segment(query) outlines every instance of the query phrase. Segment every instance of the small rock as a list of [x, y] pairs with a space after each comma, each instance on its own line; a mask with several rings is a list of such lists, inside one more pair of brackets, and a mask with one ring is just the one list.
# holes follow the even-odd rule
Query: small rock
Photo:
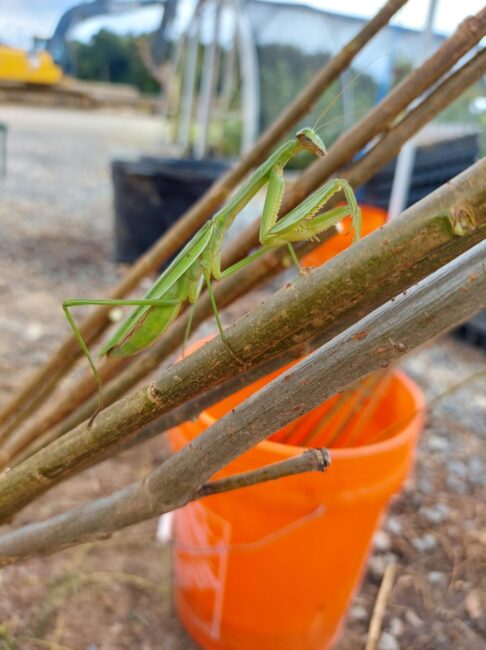
[[446, 579], [446, 577], [444, 573], [437, 571], [432, 571], [428, 573], [428, 580], [431, 584], [435, 584], [437, 585], [445, 583]]
[[27, 340], [32, 341], [37, 341], [42, 337], [44, 330], [43, 326], [39, 323], [34, 321], [27, 324], [24, 330]]
[[387, 521], [386, 526], [389, 532], [390, 532], [396, 535], [401, 535], [403, 531], [403, 527], [401, 522], [399, 518], [394, 516], [390, 516]]
[[369, 563], [369, 569], [375, 577], [382, 577], [385, 571], [387, 565], [392, 562], [397, 562], [397, 556], [393, 553], [387, 553], [383, 555], [374, 555], [370, 558]]
[[397, 637], [404, 633], [404, 625], [402, 620], [401, 619], [397, 617], [393, 617], [390, 622], [390, 632], [392, 636]]
[[395, 637], [391, 634], [387, 632], [383, 632], [380, 637], [378, 644], [378, 650], [400, 650], [399, 644]]
[[414, 492], [416, 488], [415, 485], [415, 477], [411, 476], [409, 476], [405, 481], [403, 485], [403, 492]]
[[417, 481], [417, 489], [421, 492], [425, 494], [431, 494], [433, 490], [432, 484], [431, 484], [429, 480], [422, 478]]
[[435, 537], [431, 533], [427, 533], [421, 537], [412, 539], [412, 544], [418, 551], [423, 552], [431, 550], [435, 548], [437, 544]]
[[405, 614], [405, 618], [408, 624], [412, 625], [413, 627], [417, 627], [422, 626], [423, 622], [420, 618], [415, 612], [414, 610], [410, 609], [406, 609]]
[[391, 541], [389, 536], [384, 530], [380, 530], [375, 533], [373, 540], [373, 545], [376, 550], [381, 551], [385, 551], [389, 550], [391, 545]]
[[450, 448], [450, 443], [443, 437], [435, 435], [430, 435], [427, 441], [427, 445], [430, 450], [435, 451], [448, 451]]
[[465, 464], [461, 461], [456, 459], [452, 459], [448, 464], [449, 471], [461, 477], [467, 477], [467, 469]]
[[108, 313], [108, 317], [109, 319], [112, 323], [116, 323], [120, 321], [121, 320], [123, 316], [123, 312], [121, 308], [115, 307], [111, 309], [110, 309]]
[[419, 511], [422, 516], [430, 522], [436, 524], [443, 522], [447, 517], [449, 513], [449, 507], [445, 504], [439, 503], [434, 506], [428, 507], [423, 506]]
[[351, 618], [355, 620], [367, 620], [369, 616], [368, 612], [367, 611], [363, 606], [359, 605], [356, 605], [351, 608], [350, 613]]
[[465, 484], [464, 479], [456, 475], [451, 475], [447, 477], [446, 484], [449, 489], [458, 494], [465, 494], [467, 490]]
[[369, 569], [374, 575], [378, 577], [382, 577], [384, 573], [386, 566], [386, 561], [383, 555], [375, 555], [370, 558], [369, 563]]
[[483, 615], [480, 596], [478, 590], [473, 590], [468, 593], [465, 599], [465, 607], [468, 614], [471, 619], [481, 619]]

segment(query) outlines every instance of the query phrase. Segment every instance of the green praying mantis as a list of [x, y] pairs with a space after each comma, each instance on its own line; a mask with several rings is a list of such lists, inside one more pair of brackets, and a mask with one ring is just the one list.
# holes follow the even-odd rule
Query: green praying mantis
[[[73, 299], [64, 301], [63, 308], [75, 336], [91, 367], [101, 395], [102, 382], [88, 348], [70, 311], [72, 307], [87, 305], [132, 306], [136, 307], [100, 351], [100, 356], [117, 357], [130, 356], [147, 347], [168, 328], [177, 316], [184, 302], [196, 303], [204, 284], [207, 288], [220, 336], [232, 355], [241, 362], [229, 345], [221, 323], [212, 285], [212, 278], [218, 280], [232, 275], [272, 248], [287, 245], [292, 260], [300, 270], [299, 262], [291, 243], [310, 239], [339, 222], [344, 217], [350, 215], [353, 221], [354, 240], [359, 239], [361, 231], [361, 212], [352, 189], [346, 180], [337, 178], [330, 180], [282, 218], [278, 219], [284, 191], [283, 171], [288, 161], [301, 151], [308, 151], [320, 157], [326, 154], [325, 146], [313, 128], [303, 128], [294, 138], [282, 145], [254, 172], [250, 178], [218, 212], [201, 227], [162, 273], [145, 296], [137, 300], [110, 300]], [[221, 266], [221, 251], [225, 235], [239, 213], [265, 184], [267, 188], [259, 233], [260, 249], [222, 271]], [[338, 192], [342, 192], [347, 204], [321, 212], [326, 203]], [[189, 317], [186, 338], [192, 321]]]

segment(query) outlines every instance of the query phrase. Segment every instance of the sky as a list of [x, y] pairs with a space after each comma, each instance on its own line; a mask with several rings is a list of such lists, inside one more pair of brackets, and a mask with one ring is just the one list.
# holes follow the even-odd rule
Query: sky
[[[0, 41], [22, 47], [29, 47], [34, 35], [46, 38], [51, 35], [62, 13], [80, 0], [0, 0]], [[90, 36], [102, 27], [109, 28], [122, 33], [127, 32], [138, 33], [154, 29], [159, 23], [161, 15], [161, 8], [153, 7], [117, 16], [109, 16], [86, 21], [74, 30], [72, 36], [84, 40], [89, 40]], [[438, 0], [434, 29], [443, 34], [450, 34], [463, 18], [480, 10], [484, 4], [484, 0]], [[384, 0], [293, 0], [293, 2], [307, 4], [335, 12], [365, 17], [370, 17], [384, 4]], [[397, 15], [392, 22], [405, 27], [420, 29], [424, 24], [428, 3], [424, 0], [410, 0], [407, 4]], [[191, 0], [181, 0], [188, 8], [192, 4]]]

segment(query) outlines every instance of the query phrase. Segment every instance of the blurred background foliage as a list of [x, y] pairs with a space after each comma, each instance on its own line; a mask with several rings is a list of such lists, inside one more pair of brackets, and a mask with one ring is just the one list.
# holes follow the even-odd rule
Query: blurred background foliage
[[[80, 79], [133, 85], [143, 93], [156, 94], [160, 92], [159, 84], [150, 74], [143, 62], [137, 43], [138, 38], [151, 39], [150, 32], [137, 37], [130, 34], [121, 35], [103, 28], [91, 37], [90, 42], [71, 41], [70, 46], [76, 76]], [[329, 57], [321, 53], [309, 54], [293, 46], [273, 44], [259, 47], [257, 52], [261, 82], [261, 92], [260, 125], [262, 130], [268, 127], [272, 122], [326, 62]], [[325, 143], [329, 145], [348, 127], [366, 113], [376, 102], [378, 91], [376, 82], [371, 75], [351, 69], [346, 77], [333, 84], [300, 126], [317, 124]], [[470, 125], [481, 131], [481, 154], [486, 154], [486, 110], [475, 110], [476, 102], [485, 95], [484, 82], [479, 82], [470, 88], [437, 118], [436, 122]], [[225, 119], [211, 125], [210, 133], [211, 149], [214, 154], [221, 156], [238, 156], [242, 125], [239, 114], [240, 94], [237, 88], [224, 109]], [[411, 69], [410, 61], [399, 61], [394, 65], [393, 81], [394, 85], [400, 82]], [[203, 47], [199, 46], [196, 85], [200, 84]], [[310, 161], [304, 154], [293, 161], [292, 166], [296, 168], [304, 167]], [[183, 55], [181, 69], [185, 66]]]
[[103, 29], [92, 36], [91, 40], [87, 43], [76, 41], [70, 42], [70, 50], [74, 64], [75, 76], [80, 79], [132, 85], [136, 87], [143, 93], [156, 94], [159, 90], [159, 85], [151, 76], [143, 62], [137, 44], [137, 39], [131, 35], [122, 35]]

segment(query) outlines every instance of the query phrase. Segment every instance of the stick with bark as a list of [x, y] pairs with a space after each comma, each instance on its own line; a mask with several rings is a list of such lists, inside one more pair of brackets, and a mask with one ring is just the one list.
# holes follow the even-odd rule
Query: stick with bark
[[8, 565], [33, 555], [50, 553], [84, 542], [107, 538], [117, 530], [180, 507], [199, 496], [201, 488], [218, 470], [289, 422], [316, 407], [326, 399], [373, 371], [397, 359], [409, 350], [468, 318], [486, 304], [486, 242], [482, 242], [453, 262], [440, 269], [406, 294], [385, 304], [322, 347], [221, 418], [208, 429], [146, 476], [143, 480], [120, 490], [109, 496], [39, 523], [29, 525], [0, 537], [0, 564]]

